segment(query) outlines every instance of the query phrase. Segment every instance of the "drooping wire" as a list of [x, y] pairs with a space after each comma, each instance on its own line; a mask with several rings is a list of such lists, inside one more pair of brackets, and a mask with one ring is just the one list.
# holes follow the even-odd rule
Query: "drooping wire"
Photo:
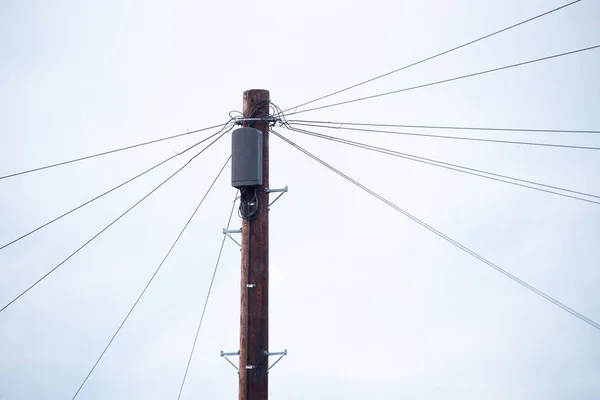
[[543, 192], [599, 205], [600, 201], [597, 201], [540, 188], [530, 185], [535, 185], [546, 188], [600, 199], [600, 196], [588, 193], [568, 189], [513, 177], [473, 168], [409, 154], [350, 140], [330, 136], [315, 132], [297, 128], [289, 127], [289, 130], [315, 137], [341, 143], [352, 146], [392, 156], [422, 163], [475, 176]]
[[277, 132], [273, 130], [271, 132], [285, 142], [319, 163], [338, 175], [364, 191], [398, 212], [404, 215], [446, 241], [485, 264], [531, 291], [598, 330], [600, 330], [600, 324], [592, 320], [523, 280], [503, 269], [497, 265], [431, 226], [393, 203], [334, 167], [293, 142]]
[[[250, 119], [255, 118], [265, 118], [269, 116], [269, 113], [271, 102], [270, 100], [263, 100], [258, 102], [253, 106], [248, 115]], [[251, 120], [247, 122], [249, 127], [254, 127], [256, 121]]]
[[58, 216], [32, 230], [1, 246], [0, 250], [4, 249], [53, 223], [74, 212], [84, 207], [118, 189], [139, 178], [162, 165], [177, 157], [182, 155], [203, 143], [218, 135], [224, 131], [229, 127], [227, 131], [231, 130], [232, 126], [230, 126], [231, 120], [224, 125], [221, 130], [198, 142], [179, 153], [175, 154], [133, 177], [106, 191]]
[[[197, 342], [207, 307], [217, 272], [224, 247], [227, 236], [224, 234], [215, 265], [210, 283], [203, 308], [200, 319], [198, 324], [193, 343], [191, 348], [186, 367], [180, 388], [177, 399], [179, 400], [181, 397], [194, 353]], [[237, 200], [237, 192], [233, 202], [226, 229], [229, 230], [235, 207], [235, 204]]]
[[249, 127], [253, 127], [256, 122], [261, 121], [269, 124], [269, 126], [275, 126], [277, 123], [281, 126], [286, 126], [287, 124], [285, 116], [282, 109], [269, 100], [264, 100], [254, 105], [249, 115], [256, 115], [255, 113], [259, 107], [269, 106], [269, 113], [264, 113], [264, 111], [262, 116], [244, 117], [243, 113], [239, 111], [231, 111], [229, 115], [232, 120], [234, 120], [236, 125], [243, 125], [245, 122]]
[[453, 126], [419, 125], [397, 124], [384, 124], [368, 123], [346, 122], [320, 121], [308, 120], [289, 120], [288, 124], [301, 124], [334, 125], [340, 128], [344, 126], [364, 126], [375, 127], [398, 128], [412, 128], [425, 129], [448, 130], [463, 130], [486, 131], [513, 132], [551, 133], [571, 133], [600, 134], [600, 130], [581, 130], [547, 129], [515, 128], [478, 127]]
[[148, 145], [181, 137], [220, 127], [225, 127], [227, 123], [216, 125], [171, 136], [141, 143], [124, 147], [111, 150], [90, 155], [48, 165], [18, 172], [2, 176], [0, 176], [0, 180], [18, 176], [52, 168], [69, 164], [85, 160], [118, 152]]
[[190, 164], [190, 163], [197, 155], [201, 154], [226, 134], [226, 132], [224, 132], [182, 166], [139, 200], [102, 229], [58, 264], [31, 285], [8, 303], [0, 309], [0, 313], [2, 312], [37, 285], [45, 279], [94, 240], [141, 203]]
[[565, 56], [584, 52], [600, 48], [600, 45], [597, 45], [588, 47], [539, 58], [495, 68], [446, 79], [441, 80], [419, 85], [396, 90], [358, 98], [340, 102], [307, 109], [284, 114], [288, 117], [293, 115], [318, 110], [357, 102], [381, 97], [422, 88], [428, 87], [436, 85], [460, 80], [490, 73], [509, 69]]
[[252, 220], [256, 218], [260, 213], [260, 203], [258, 195], [258, 187], [254, 187], [248, 188], [244, 187], [240, 189], [240, 205], [238, 209], [238, 216], [243, 219]]
[[271, 115], [276, 121], [281, 126], [287, 126], [288, 122], [285, 115], [283, 110], [275, 104], [271, 103]]
[[391, 134], [396, 135], [416, 137], [429, 138], [445, 139], [469, 141], [488, 143], [520, 145], [545, 147], [584, 150], [600, 150], [600, 147], [549, 143], [529, 142], [492, 139], [454, 136], [406, 132], [361, 128], [344, 127], [319, 124], [297, 123], [290, 122], [290, 126], [304, 126], [320, 128], [354, 131], [365, 132]]
[[285, 110], [296, 110], [299, 108], [347, 91], [382, 78], [431, 60], [481, 41], [512, 29], [548, 15], [568, 7], [577, 3], [582, 0], [576, 0], [535, 16], [512, 25], [502, 29], [483, 36], [479, 38], [441, 52], [391, 71], [374, 77], [328, 94]]
[[90, 370], [72, 398], [74, 400], [77, 396], [107, 351], [135, 308], [158, 273], [184, 233], [216, 182], [231, 159], [231, 155], [222, 167], [202, 198], [187, 221], [175, 240], [147, 283], [134, 303], [119, 326], [102, 352]]

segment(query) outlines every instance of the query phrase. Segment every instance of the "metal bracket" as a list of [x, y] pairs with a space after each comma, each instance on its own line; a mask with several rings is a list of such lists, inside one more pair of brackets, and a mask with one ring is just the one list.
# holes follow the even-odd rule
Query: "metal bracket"
[[226, 357], [231, 356], [239, 356], [239, 351], [237, 352], [228, 352], [228, 353], [221, 351], [220, 353], [221, 357], [224, 357], [226, 361], [232, 365], [235, 369], [239, 371], [239, 368], [228, 358]]
[[288, 354], [287, 351], [287, 349], [284, 349], [284, 351], [278, 352], [269, 352], [265, 351], [264, 354], [266, 356], [279, 356], [279, 357], [272, 365], [268, 367], [268, 371], [269, 370], [275, 366], [282, 358]]
[[237, 230], [229, 230], [225, 228], [223, 228], [223, 234], [227, 235], [230, 239], [236, 243], [240, 248], [242, 247], [240, 243], [233, 238], [230, 234], [235, 233], [240, 233], [241, 235], [242, 231], [241, 228]]
[[264, 189], [266, 193], [281, 193], [267, 206], [269, 207], [273, 204], [284, 194], [288, 192], [288, 186], [286, 186], [282, 189], [274, 189], [266, 188]]
[[270, 123], [275, 123], [282, 120], [280, 119], [282, 118], [277, 118], [273, 116], [266, 116], [268, 117], [256, 118], [246, 118], [242, 117], [238, 118], [234, 118], [235, 120], [235, 124], [238, 125], [242, 125], [244, 121], [245, 122], [258, 121], [262, 121]]
[[[271, 356], [280, 356], [272, 365], [268, 367], [267, 371], [274, 367], [282, 358], [288, 354], [286, 348], [282, 351], [276, 352], [272, 352], [264, 351], [264, 355], [268, 357]], [[239, 356], [240, 352], [239, 351], [235, 352], [226, 352], [220, 351], [220, 355], [237, 370], [239, 371], [239, 368], [227, 357], [232, 356]], [[255, 365], [246, 365], [246, 369], [250, 370], [258, 367]]]
[[282, 189], [272, 189], [265, 187], [264, 191], [268, 193], [285, 192], [289, 191], [288, 190], [288, 186], [286, 186]]

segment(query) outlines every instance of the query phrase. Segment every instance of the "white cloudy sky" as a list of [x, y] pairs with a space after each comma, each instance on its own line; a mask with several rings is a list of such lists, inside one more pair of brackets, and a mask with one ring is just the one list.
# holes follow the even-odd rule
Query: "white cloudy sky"
[[[0, 3], [0, 175], [225, 122], [231, 109], [240, 109], [244, 89], [268, 88], [276, 105], [289, 107], [444, 50], [565, 3], [557, 0], [451, 1], [288, 2], [8, 1]], [[600, 332], [490, 269], [346, 182], [274, 137], [271, 149], [271, 186], [290, 186], [290, 191], [271, 211], [271, 350], [289, 349], [290, 355], [270, 372], [271, 398], [418, 399], [600, 399]], [[0, 399], [70, 399], [230, 153], [228, 140], [222, 140], [127, 216], [0, 315]], [[528, 190], [281, 131], [293, 140], [452, 237], [596, 321], [600, 320], [600, 206]], [[156, 279], [78, 397], [82, 399], [176, 399], [234, 193], [224, 174]], [[303, 114], [298, 118], [363, 122], [580, 129], [600, 129], [600, 50], [502, 72], [349, 105]], [[0, 180], [0, 243], [5, 243], [205, 137], [204, 133], [20, 177]], [[493, 38], [323, 102], [343, 100], [424, 83], [600, 43], [600, 2], [588, 0]], [[600, 159], [595, 151], [542, 148], [333, 131], [337, 135], [406, 152], [591, 193], [600, 193]], [[188, 160], [179, 157], [164, 167], [0, 252], [0, 305], [4, 305]], [[239, 325], [239, 251], [231, 241], [227, 243], [182, 399], [231, 399], [237, 395], [237, 374], [219, 355], [220, 350], [237, 351]], [[600, 136], [575, 134], [478, 133], [488, 137], [600, 146]]]

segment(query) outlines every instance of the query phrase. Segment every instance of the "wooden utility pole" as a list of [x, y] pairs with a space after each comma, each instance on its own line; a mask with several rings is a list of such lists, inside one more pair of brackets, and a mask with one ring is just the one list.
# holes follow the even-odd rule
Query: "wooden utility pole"
[[[241, 298], [239, 378], [239, 400], [268, 400], [268, 327], [268, 304], [269, 282], [268, 253], [268, 214], [269, 194], [265, 189], [269, 187], [269, 123], [264, 121], [245, 121], [243, 125], [247, 127], [252, 127], [262, 131], [263, 154], [262, 171], [262, 185], [257, 187], [256, 192], [260, 208], [259, 214], [253, 219], [244, 219], [242, 223], [241, 279]], [[243, 114], [245, 118], [260, 118], [269, 116], [269, 92], [265, 90], [249, 90], [243, 93]], [[252, 202], [251, 197], [241, 201]], [[251, 196], [250, 192], [246, 192], [243, 196]]]

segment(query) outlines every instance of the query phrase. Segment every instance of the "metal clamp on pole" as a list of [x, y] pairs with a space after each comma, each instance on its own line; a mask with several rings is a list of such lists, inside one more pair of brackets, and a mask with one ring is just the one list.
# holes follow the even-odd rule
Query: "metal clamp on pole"
[[268, 117], [258, 118], [250, 118], [238, 117], [234, 117], [235, 123], [237, 125], [242, 125], [244, 121], [245, 122], [251, 122], [262, 121], [267, 122], [271, 124], [275, 124], [277, 122], [282, 122], [281, 118], [277, 118], [273, 116], [266, 116]]
[[279, 356], [279, 358], [267, 369], [269, 370], [277, 364], [282, 358], [288, 354], [287, 351], [287, 349], [284, 349], [284, 351], [276, 352], [271, 352], [265, 351], [264, 354], [266, 356]]
[[281, 193], [267, 206], [269, 207], [273, 204], [284, 194], [288, 192], [288, 186], [286, 186], [282, 189], [274, 189], [266, 188], [264, 189], [266, 193]]
[[239, 368], [227, 357], [230, 356], [239, 356], [239, 351], [235, 352], [225, 352], [221, 351], [220, 353], [221, 357], [224, 357], [226, 361], [232, 365], [235, 369], [239, 371]]
[[242, 232], [241, 228], [236, 230], [229, 230], [225, 228], [223, 228], [223, 234], [227, 235], [230, 239], [236, 243], [240, 248], [242, 247], [240, 243], [233, 238], [230, 234], [234, 233], [237, 234], [241, 234]]

